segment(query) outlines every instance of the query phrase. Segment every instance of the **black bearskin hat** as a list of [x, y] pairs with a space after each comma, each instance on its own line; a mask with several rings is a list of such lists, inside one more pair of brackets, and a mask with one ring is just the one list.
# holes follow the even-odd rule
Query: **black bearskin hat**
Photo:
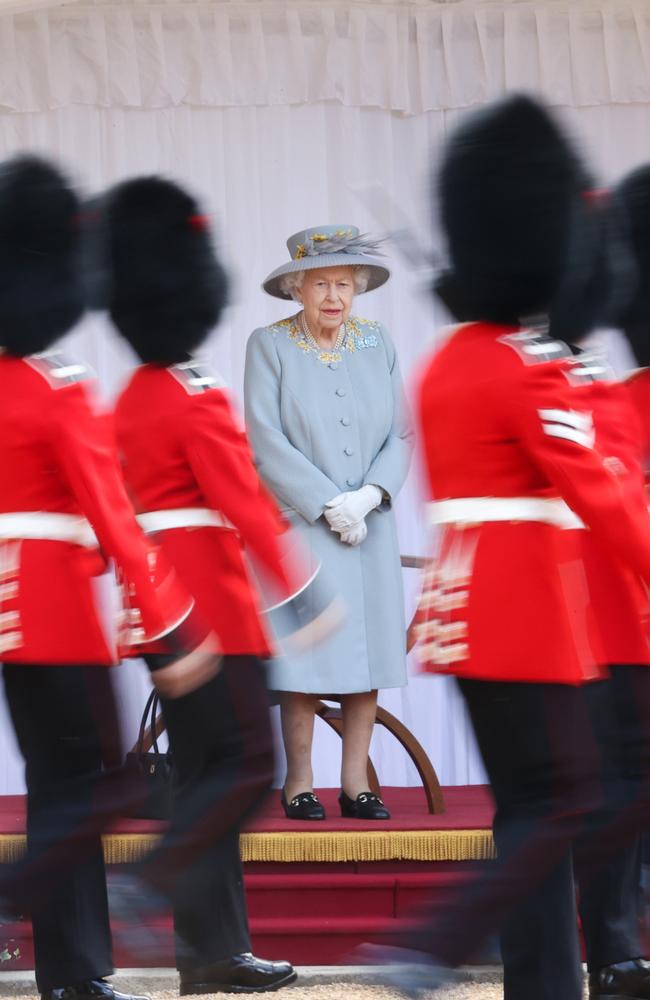
[[23, 155], [0, 164], [0, 346], [10, 354], [23, 356], [44, 351], [77, 322], [84, 310], [84, 297], [80, 263], [79, 205], [77, 196], [57, 168], [44, 160], [30, 155]]
[[634, 290], [626, 306], [621, 312], [617, 325], [622, 329], [628, 340], [640, 366], [650, 367], [650, 163], [634, 170], [621, 181], [615, 193], [616, 200], [624, 217], [627, 233], [637, 272]]
[[206, 221], [196, 200], [178, 185], [161, 177], [151, 176], [132, 179], [117, 185], [88, 214], [99, 214], [93, 228], [102, 245], [103, 264], [106, 272], [98, 295], [96, 283], [93, 305], [108, 309], [113, 323], [143, 361], [166, 365], [186, 360], [205, 338], [218, 321], [227, 298], [227, 279], [214, 251]]
[[588, 185], [583, 167], [557, 124], [542, 105], [528, 96], [515, 95], [474, 113], [456, 129], [448, 142], [438, 180], [441, 216], [451, 259], [451, 268], [438, 279], [435, 290], [457, 319], [513, 323], [547, 311], [566, 267], [572, 215], [581, 190]]
[[609, 192], [593, 191], [585, 194], [582, 203], [574, 214], [568, 257], [572, 263], [559, 287], [549, 314], [551, 335], [568, 343], [577, 344], [595, 329], [619, 326], [621, 315], [634, 293], [637, 279], [637, 268], [631, 248], [624, 216], [618, 199]]

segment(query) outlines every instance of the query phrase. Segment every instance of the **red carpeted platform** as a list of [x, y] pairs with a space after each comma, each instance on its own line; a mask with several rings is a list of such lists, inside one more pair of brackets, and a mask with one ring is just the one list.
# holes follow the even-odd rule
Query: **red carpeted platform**
[[[365, 827], [369, 829], [381, 825], [382, 829], [419, 830], [431, 830], [489, 829], [493, 818], [493, 804], [489, 787], [485, 785], [450, 787], [444, 789], [445, 813], [432, 815], [427, 812], [423, 788], [383, 788], [382, 795], [391, 812], [391, 819], [380, 823], [366, 823]], [[287, 819], [281, 806], [279, 793], [273, 792], [264, 809], [249, 826], [250, 830], [283, 831], [305, 828], [304, 822]], [[339, 816], [338, 789], [319, 789], [318, 794], [327, 812], [326, 826], [331, 830], [343, 831], [358, 830], [359, 820]], [[312, 822], [311, 826], [320, 825]]]
[[[433, 892], [440, 898], [470, 871], [476, 861], [493, 856], [490, 828], [493, 810], [489, 792], [484, 785], [444, 789], [446, 813], [428, 815], [422, 789], [384, 788], [383, 795], [392, 812], [392, 820], [375, 824], [340, 818], [335, 788], [318, 791], [329, 817], [323, 822], [309, 823], [286, 820], [275, 792], [266, 806], [242, 836], [242, 852], [254, 949], [261, 955], [286, 957], [298, 964], [338, 964], [357, 944], [370, 939], [380, 940]], [[104, 840], [108, 864], [120, 864], [134, 860], [151, 847], [162, 826], [156, 822], [127, 819], [118, 822]], [[24, 798], [0, 796], [0, 860], [9, 861], [24, 848]], [[0, 933], [0, 969], [31, 968], [33, 963], [29, 924], [19, 924]], [[143, 960], [118, 939], [115, 958], [118, 967], [142, 966]], [[167, 919], [168, 940], [165, 952], [152, 963], [173, 965], [171, 921]]]
[[[473, 829], [484, 830], [490, 828], [493, 815], [493, 804], [488, 785], [444, 787], [445, 813], [432, 815], [427, 812], [424, 793], [421, 788], [385, 787], [382, 794], [391, 811], [391, 819], [380, 823], [366, 823], [365, 830], [380, 826], [384, 830], [426, 830], [431, 831]], [[326, 809], [327, 819], [322, 823], [308, 823], [287, 819], [281, 807], [279, 791], [273, 790], [264, 807], [246, 829], [251, 831], [276, 833], [305, 832], [305, 827], [326, 829], [330, 831], [358, 831], [360, 824], [358, 820], [340, 817], [337, 799], [339, 789], [328, 788], [318, 790], [318, 794]], [[0, 796], [0, 838], [23, 833], [25, 821], [25, 796]], [[159, 830], [162, 825], [155, 821], [122, 818], [114, 825], [114, 833], [150, 833]]]

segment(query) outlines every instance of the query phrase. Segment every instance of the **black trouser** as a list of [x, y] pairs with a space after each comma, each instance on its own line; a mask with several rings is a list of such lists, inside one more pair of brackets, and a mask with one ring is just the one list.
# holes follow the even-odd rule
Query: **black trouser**
[[141, 875], [172, 898], [177, 942], [177, 967], [188, 972], [251, 949], [239, 852], [239, 832], [242, 822], [258, 805], [270, 787], [273, 776], [273, 744], [264, 664], [253, 656], [224, 656], [219, 674], [199, 690], [180, 699], [161, 701], [176, 771], [176, 781], [171, 822], [159, 848], [141, 866]]
[[591, 702], [595, 728], [601, 745], [614, 805], [613, 815], [602, 826], [597, 825], [586, 839], [575, 844], [575, 865], [579, 891], [581, 917], [589, 971], [643, 955], [640, 930], [642, 907], [640, 883], [640, 836], [648, 827], [650, 794], [650, 666], [615, 665], [610, 668], [611, 678], [607, 683], [589, 686], [586, 690]]
[[[584, 829], [586, 820], [603, 804], [599, 757], [583, 689], [557, 684], [533, 684], [460, 680], [459, 686], [466, 701], [496, 803], [494, 833], [499, 858], [454, 894], [443, 909], [433, 903], [428, 922], [409, 934], [404, 943], [430, 953], [438, 962], [454, 967], [469, 959], [491, 932], [501, 928], [515, 909], [530, 901], [530, 918], [525, 931], [535, 939], [535, 965], [527, 969], [528, 1000], [582, 1000], [582, 986], [571, 856], [571, 843]], [[544, 894], [544, 906], [535, 906], [536, 893]], [[553, 965], [547, 969], [546, 956], [554, 955]], [[506, 990], [511, 969], [505, 964]], [[527, 920], [524, 907], [520, 919]]]
[[[2, 871], [0, 890], [18, 909], [30, 908], [34, 932], [37, 985], [42, 992], [113, 972], [101, 835], [112, 819], [128, 810], [143, 792], [122, 767], [118, 722], [109, 670], [105, 667], [4, 665], [5, 690], [19, 746], [25, 759], [28, 797], [28, 853], [25, 860]], [[159, 846], [140, 864], [141, 875], [173, 901], [179, 946], [178, 968], [191, 969], [248, 950], [249, 940], [238, 846], [239, 827], [268, 791], [273, 775], [273, 748], [264, 665], [254, 657], [225, 656], [219, 674], [195, 693], [163, 704], [178, 774], [173, 818]]]
[[[599, 748], [608, 809], [594, 816], [574, 845], [574, 870], [578, 886], [579, 905], [588, 969], [592, 971], [642, 955], [639, 832], [647, 822], [648, 782], [650, 771], [650, 667], [617, 665], [610, 668], [611, 680], [586, 685], [584, 691], [593, 729]], [[502, 935], [504, 966], [508, 971], [505, 994], [506, 1000], [526, 1000], [530, 995], [530, 969], [537, 967], [540, 974], [552, 979], [558, 956], [556, 942], [530, 932], [534, 927], [542, 925], [545, 912], [552, 912], [554, 890], [553, 875], [537, 894], [514, 912], [504, 925]], [[562, 928], [558, 926], [558, 940], [562, 935]], [[567, 906], [563, 912], [570, 918]]]
[[20, 909], [29, 909], [32, 919], [37, 986], [41, 992], [112, 974], [113, 969], [101, 832], [110, 817], [118, 813], [129, 795], [123, 779], [118, 722], [109, 669], [104, 666], [66, 666], [4, 665], [3, 672], [6, 696], [19, 748], [24, 758], [27, 793], [27, 857], [4, 871], [0, 889]]

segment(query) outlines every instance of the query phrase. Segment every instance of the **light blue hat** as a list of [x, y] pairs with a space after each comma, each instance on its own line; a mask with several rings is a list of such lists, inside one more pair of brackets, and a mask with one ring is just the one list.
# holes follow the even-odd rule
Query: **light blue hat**
[[357, 227], [346, 225], [330, 225], [309, 228], [293, 235], [286, 241], [291, 260], [273, 271], [263, 283], [262, 287], [269, 294], [282, 299], [291, 299], [290, 295], [281, 290], [281, 278], [285, 275], [299, 271], [336, 266], [366, 266], [371, 270], [366, 292], [381, 286], [390, 277], [390, 271], [379, 257], [380, 241], [361, 235]]

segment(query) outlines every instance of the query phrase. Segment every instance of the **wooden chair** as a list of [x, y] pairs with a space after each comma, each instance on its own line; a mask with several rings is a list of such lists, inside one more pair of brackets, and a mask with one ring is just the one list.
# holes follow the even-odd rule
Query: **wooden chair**
[[[376, 724], [384, 727], [404, 749], [415, 766], [423, 786], [429, 814], [445, 813], [443, 793], [436, 772], [423, 747], [409, 729], [387, 710], [377, 706]], [[342, 738], [343, 726], [341, 708], [332, 706], [320, 701], [315, 714]], [[370, 757], [368, 757], [368, 777], [370, 790], [380, 795], [381, 789], [376, 770]], [[423, 568], [425, 561], [422, 557], [401, 556], [401, 565], [406, 568]], [[152, 746], [153, 736], [150, 727], [144, 734], [143, 750], [147, 751]], [[155, 724], [155, 736], [159, 737], [165, 728], [162, 716], [158, 715]]]

